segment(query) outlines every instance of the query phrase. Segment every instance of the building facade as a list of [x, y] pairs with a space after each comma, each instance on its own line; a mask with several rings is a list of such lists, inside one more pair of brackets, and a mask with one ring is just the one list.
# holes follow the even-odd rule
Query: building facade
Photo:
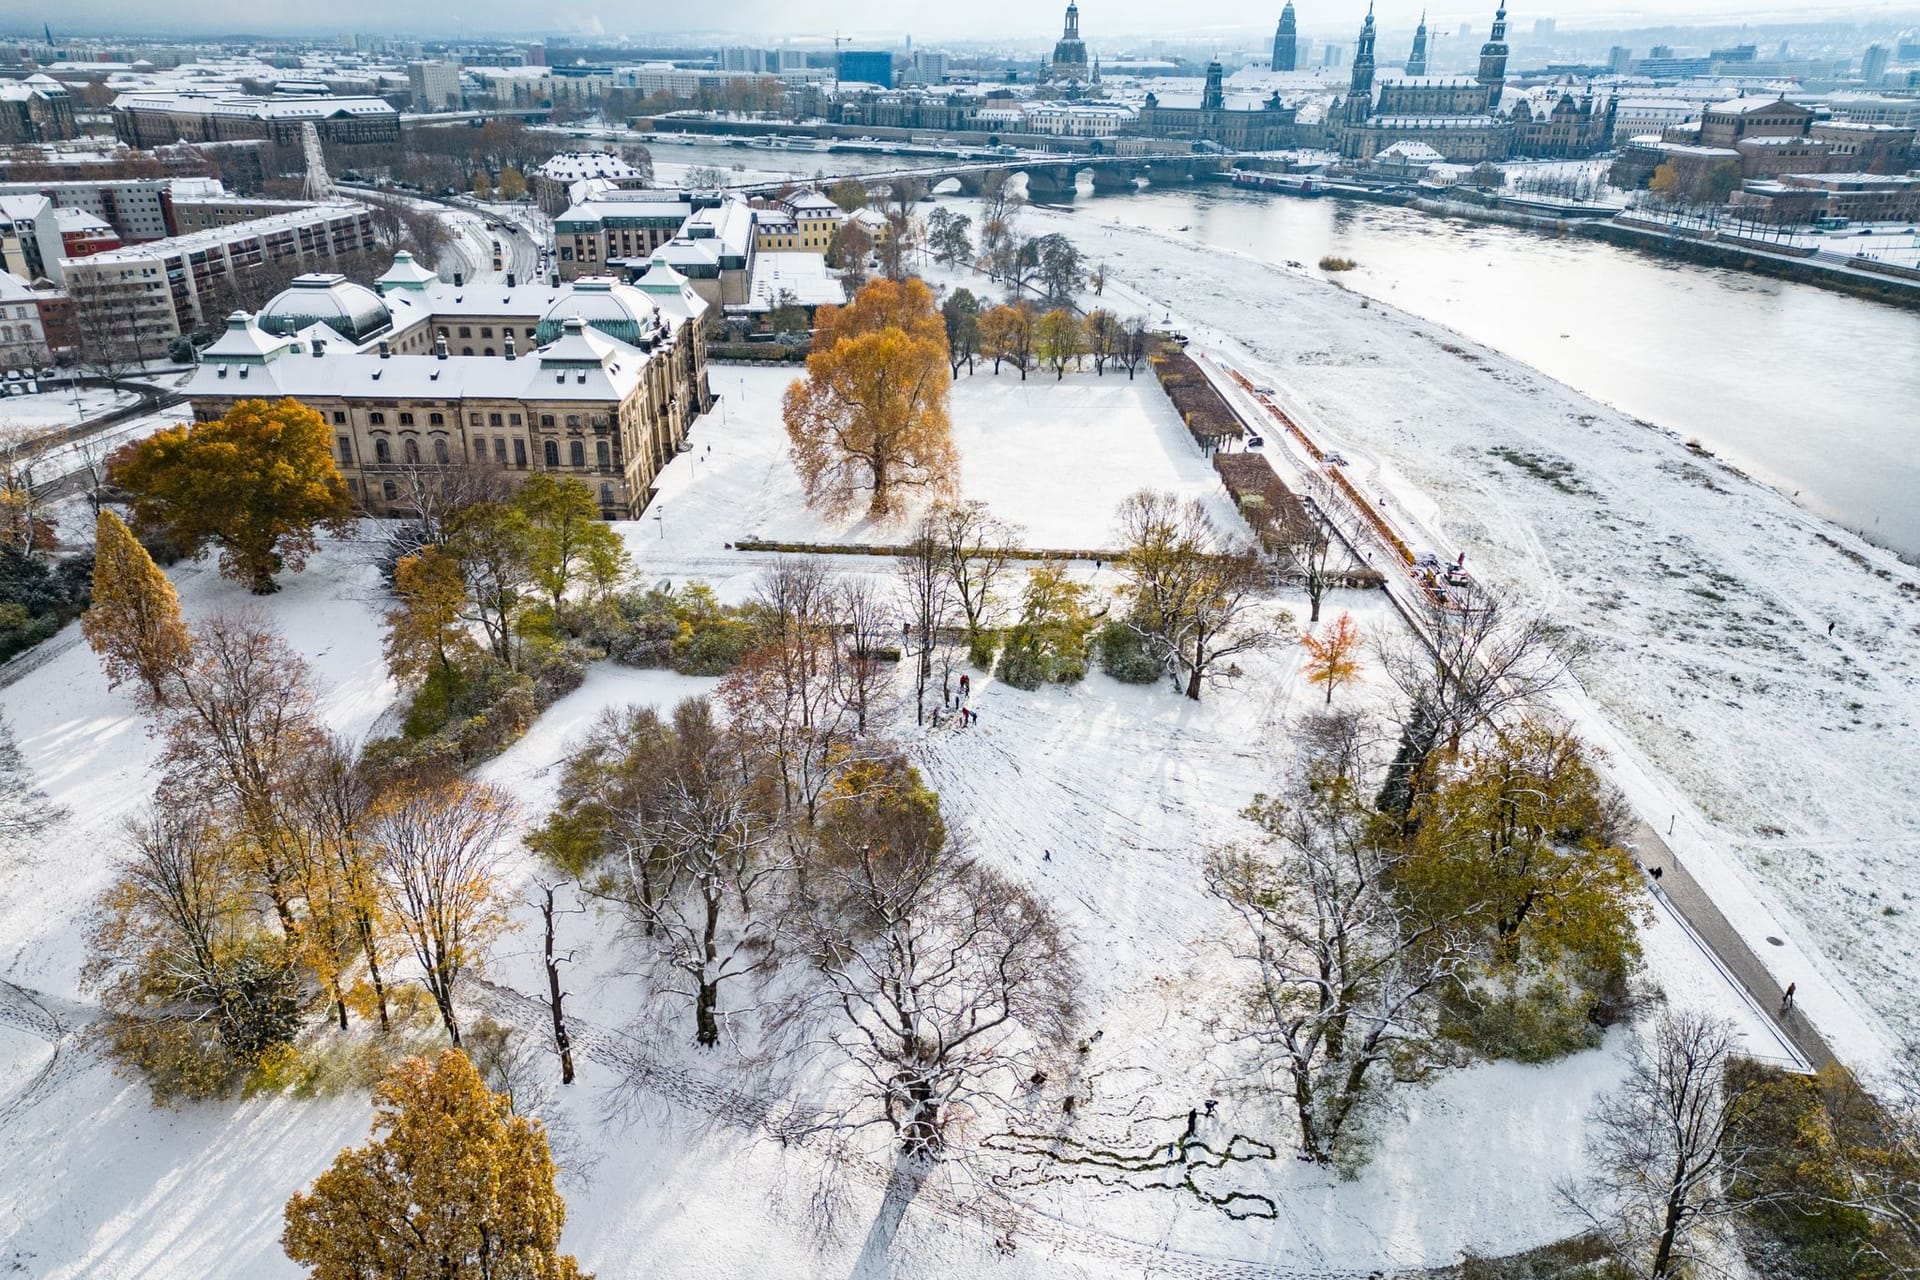
[[[410, 495], [439, 468], [487, 466], [512, 474], [542, 471], [578, 480], [592, 491], [605, 518], [635, 518], [647, 505], [656, 476], [684, 442], [690, 421], [710, 406], [699, 300], [685, 289], [674, 299], [600, 278], [560, 289], [541, 312], [507, 316], [511, 331], [536, 335], [524, 348], [510, 343], [497, 355], [455, 356], [442, 332], [457, 329], [461, 316], [436, 312], [434, 287], [419, 282], [407, 328], [434, 334], [430, 352], [403, 354], [392, 336], [354, 343], [325, 320], [290, 333], [274, 333], [244, 312], [232, 315], [186, 388], [197, 421], [220, 417], [241, 400], [292, 397], [319, 413], [332, 429], [335, 457], [357, 502], [377, 517], [410, 514]], [[282, 318], [316, 308], [323, 293], [340, 293], [346, 309], [360, 309], [365, 300], [337, 280], [303, 285], [308, 297], [263, 308]], [[394, 284], [388, 299], [415, 286]]]
[[399, 113], [383, 99], [372, 97], [297, 96], [262, 98], [240, 96], [142, 92], [122, 94], [111, 107], [117, 136], [131, 146], [145, 148], [181, 141], [200, 143], [240, 140], [267, 140], [283, 145], [298, 144], [304, 124], [313, 123], [323, 143], [346, 145], [397, 143], [400, 137]]
[[79, 134], [72, 99], [66, 87], [50, 76], [38, 74], [16, 83], [0, 83], [0, 144], [33, 143], [75, 138]]
[[46, 364], [51, 357], [40, 311], [38, 297], [22, 279], [10, 273], [0, 272], [0, 370], [28, 369]]
[[231, 286], [258, 266], [293, 262], [316, 269], [339, 257], [370, 252], [377, 245], [369, 209], [358, 205], [330, 205], [244, 222], [161, 241], [130, 245], [66, 264], [63, 283], [73, 299], [81, 326], [109, 326], [137, 349], [142, 358], [159, 356], [174, 337], [215, 328], [231, 295]]
[[1229, 150], [1276, 150], [1298, 145], [1297, 110], [1283, 105], [1276, 91], [1257, 109], [1231, 109], [1226, 106], [1223, 66], [1217, 61], [1208, 65], [1200, 106], [1196, 108], [1163, 106], [1155, 93], [1149, 91], [1134, 123], [1139, 132], [1149, 137], [1210, 144]]

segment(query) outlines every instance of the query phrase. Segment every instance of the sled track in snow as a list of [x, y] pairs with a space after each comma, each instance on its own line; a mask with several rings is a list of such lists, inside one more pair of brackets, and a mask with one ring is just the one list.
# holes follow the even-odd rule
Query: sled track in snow
[[20, 1090], [0, 1103], [0, 1128], [5, 1128], [12, 1120], [58, 1086], [85, 1069], [85, 1057], [73, 1040], [75, 1027], [56, 1010], [57, 999], [0, 978], [0, 1025], [11, 1026], [46, 1042], [53, 1050], [46, 1062]]
[[[1390, 1264], [1368, 1269], [1318, 1269], [1212, 1257], [1154, 1245], [1068, 1221], [1019, 1202], [998, 1189], [985, 1187], [973, 1198], [923, 1183], [910, 1192], [899, 1169], [865, 1157], [844, 1158], [842, 1169], [850, 1177], [888, 1197], [911, 1194], [911, 1206], [955, 1223], [986, 1231], [994, 1240], [1011, 1241], [1015, 1249], [1071, 1254], [1139, 1268], [1141, 1276], [1204, 1280], [1433, 1280], [1455, 1274], [1455, 1268], [1403, 1268]], [[814, 1115], [785, 1101], [729, 1087], [701, 1073], [657, 1061], [632, 1036], [570, 1015], [567, 1026], [576, 1055], [613, 1070], [665, 1101], [692, 1107], [729, 1126], [750, 1130], [785, 1147], [804, 1145], [816, 1128]], [[490, 1014], [543, 1043], [551, 1034], [551, 1017], [544, 1001], [482, 979], [472, 980]]]

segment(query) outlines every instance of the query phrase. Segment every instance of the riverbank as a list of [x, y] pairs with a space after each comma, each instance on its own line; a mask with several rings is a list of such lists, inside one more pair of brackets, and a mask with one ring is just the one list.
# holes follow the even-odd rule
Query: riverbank
[[1032, 230], [1064, 230], [1123, 283], [1206, 345], [1232, 352], [1268, 380], [1319, 439], [1344, 452], [1364, 490], [1467, 553], [1469, 566], [1524, 607], [1543, 611], [1588, 647], [1581, 690], [1605, 721], [1603, 737], [1642, 812], [1671, 814], [1672, 845], [1778, 980], [1798, 983], [1801, 1006], [1848, 1060], [1871, 1066], [1896, 1041], [1920, 1033], [1920, 952], [1903, 917], [1920, 889], [1920, 580], [1893, 556], [1808, 513], [1687, 437], [1597, 402], [1466, 336], [1311, 275], [1191, 240], [1094, 220], [1081, 214], [1028, 213]]
[[1617, 219], [1571, 224], [1572, 232], [1641, 252], [1802, 283], [1911, 310], [1920, 310], [1920, 273], [1895, 273], [1894, 269], [1869, 270], [1838, 263], [1820, 261], [1810, 255], [1766, 247], [1751, 241], [1724, 237], [1710, 239]]

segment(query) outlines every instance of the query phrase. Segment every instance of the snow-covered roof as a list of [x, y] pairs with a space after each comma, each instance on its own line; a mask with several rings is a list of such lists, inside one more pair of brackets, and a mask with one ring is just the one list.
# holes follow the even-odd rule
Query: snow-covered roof
[[755, 313], [773, 310], [783, 293], [790, 294], [801, 306], [812, 306], [841, 303], [845, 298], [839, 277], [828, 270], [821, 254], [808, 252], [762, 252], [756, 256], [750, 279], [748, 302], [740, 309]]
[[603, 179], [615, 182], [638, 180], [643, 176], [640, 171], [613, 153], [604, 151], [559, 152], [538, 168], [535, 174], [546, 179], [569, 184], [590, 178]]
[[417, 292], [422, 291], [438, 281], [438, 274], [415, 260], [411, 252], [404, 249], [396, 252], [392, 266], [376, 280], [376, 287], [383, 293], [396, 289], [402, 289]]
[[296, 277], [289, 286], [260, 309], [256, 321], [266, 332], [282, 335], [292, 334], [322, 323], [349, 342], [361, 343], [391, 328], [393, 316], [376, 292], [337, 273], [309, 273]]
[[315, 355], [310, 344], [293, 337], [278, 338], [262, 333], [247, 315], [236, 313], [223, 337], [203, 353], [201, 363], [183, 389], [189, 397], [291, 396], [297, 399], [408, 398], [575, 401], [605, 403], [622, 401], [636, 389], [650, 358], [647, 353], [591, 329], [577, 318], [565, 321], [558, 339], [523, 358], [380, 354], [327, 347], [324, 355]]

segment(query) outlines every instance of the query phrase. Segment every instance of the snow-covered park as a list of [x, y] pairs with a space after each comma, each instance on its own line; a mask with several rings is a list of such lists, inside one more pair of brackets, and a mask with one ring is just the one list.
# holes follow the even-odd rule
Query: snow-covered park
[[[976, 673], [973, 728], [893, 726], [977, 856], [1033, 891], [1061, 916], [1086, 979], [1078, 1135], [1132, 1152], [1163, 1147], [1203, 1098], [1221, 1100], [1206, 1135], [1267, 1145], [1267, 1155], [1176, 1172], [1210, 1195], [1272, 1208], [1244, 1221], [1161, 1177], [1033, 1178], [1018, 1153], [986, 1147], [903, 1203], [889, 1195], [883, 1143], [837, 1156], [770, 1132], [739, 1045], [700, 1053], [647, 1023], [631, 959], [594, 912], [564, 917], [579, 960], [566, 977], [582, 1078], [552, 1103], [570, 1212], [564, 1246], [601, 1277], [1367, 1275], [1531, 1248], [1577, 1231], [1552, 1187], [1577, 1170], [1592, 1101], [1620, 1078], [1627, 1030], [1552, 1066], [1482, 1065], [1442, 1073], [1430, 1087], [1397, 1091], [1401, 1112], [1356, 1180], [1295, 1160], [1285, 1101], [1237, 1083], [1217, 1025], [1234, 981], [1222, 940], [1231, 918], [1202, 888], [1198, 860], [1208, 846], [1246, 831], [1238, 813], [1255, 793], [1274, 790], [1293, 760], [1288, 727], [1323, 696], [1303, 679], [1301, 646], [1283, 642], [1200, 703], [1092, 673], [1082, 684], [1022, 693]], [[315, 1099], [276, 1094], [155, 1111], [141, 1082], [116, 1076], [85, 1040], [92, 1010], [78, 980], [90, 904], [109, 879], [124, 822], [152, 791], [158, 747], [127, 691], [108, 691], [96, 659], [69, 626], [0, 695], [25, 757], [66, 818], [0, 867], [0, 1269], [48, 1279], [298, 1275], [278, 1249], [281, 1205], [367, 1130], [364, 1090]], [[985, 367], [955, 384], [953, 413], [964, 491], [1050, 549], [1112, 547], [1115, 506], [1141, 486], [1204, 498], [1221, 522], [1238, 519], [1151, 377], [1018, 375]], [[1549, 572], [1531, 480], [1438, 435], [1476, 377], [1513, 397], [1557, 395], [1510, 367], [1451, 381], [1444, 356], [1427, 360], [1427, 408], [1404, 410], [1374, 326], [1409, 327], [1319, 285], [1324, 318], [1272, 321], [1326, 357], [1351, 348], [1346, 399], [1295, 358], [1281, 367], [1387, 487], [1435, 483], [1437, 520], [1497, 573]], [[642, 581], [704, 579], [739, 600], [774, 557], [729, 548], [742, 537], [846, 544], [895, 540], [901, 529], [809, 514], [785, 451], [778, 401], [793, 372], [716, 367], [719, 403], [664, 475], [656, 509], [622, 527]], [[380, 656], [384, 593], [367, 542], [335, 542], [261, 606], [312, 668], [329, 728], [362, 739], [391, 711], [396, 694]], [[480, 775], [509, 789], [533, 823], [552, 805], [566, 751], [606, 707], [673, 704], [714, 682], [602, 663]], [[1679, 1004], [1731, 1016], [1756, 1056], [1785, 1056], [1770, 1030], [1671, 917], [1657, 911], [1643, 936], [1650, 976]], [[516, 925], [488, 955], [486, 1012], [538, 1034], [545, 1015], [532, 856], [519, 856]], [[1677, 651], [1660, 629], [1704, 626], [1616, 585], [1617, 646], [1658, 680]], [[171, 570], [190, 620], [255, 602], [206, 563]], [[1618, 546], [1577, 585], [1550, 576], [1549, 604], [1585, 608], [1595, 578], [1627, 575], [1640, 561]], [[1399, 625], [1379, 593], [1333, 592], [1327, 605], [1381, 634]], [[1785, 515], [1699, 461], [1709, 494], [1778, 523]], [[1593, 692], [1603, 706], [1635, 709], [1612, 666]], [[1382, 699], [1387, 683], [1370, 661], [1348, 699]], [[1711, 787], [1692, 823], [1735, 822]], [[1217, 320], [1258, 336], [1270, 322], [1252, 308]], [[835, 569], [885, 575], [884, 560], [833, 556]], [[1719, 782], [1711, 757], [1679, 775], [1684, 786]], [[1082, 564], [1074, 572], [1112, 589], [1115, 571]], [[1453, 468], [1418, 465], [1424, 438]], [[828, 1180], [844, 1190], [829, 1214], [816, 1192]], [[1679, 447], [1644, 431], [1644, 449], [1661, 457]], [[1597, 437], [1596, 424], [1558, 424], [1557, 433]], [[1349, 415], [1381, 420], [1377, 436], [1347, 425]], [[1705, 723], [1675, 701], [1673, 724]], [[1679, 552], [1650, 538], [1640, 556]], [[1726, 677], [1702, 662], [1705, 687]]]
[[31, 440], [50, 431], [66, 428], [135, 403], [138, 393], [111, 388], [55, 386], [48, 383], [35, 393], [0, 396], [0, 445]]

